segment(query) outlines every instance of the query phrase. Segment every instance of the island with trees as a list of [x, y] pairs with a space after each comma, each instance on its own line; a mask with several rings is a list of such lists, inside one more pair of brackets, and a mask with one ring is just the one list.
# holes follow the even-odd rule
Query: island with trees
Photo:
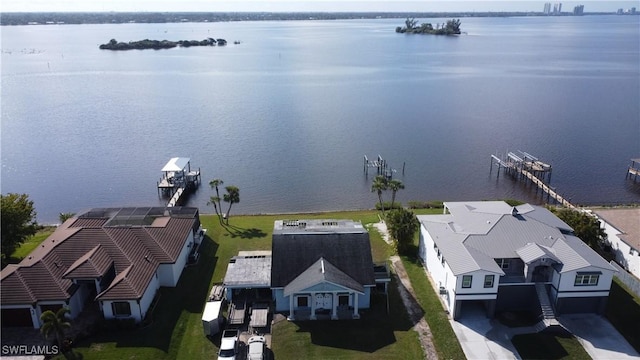
[[115, 39], [111, 39], [108, 43], [99, 45], [99, 48], [105, 50], [120, 50], [143, 49], [167, 49], [179, 46], [183, 47], [200, 46], [223, 46], [227, 44], [225, 39], [206, 38], [206, 39], [200, 41], [196, 40], [183, 40], [177, 41], [161, 40], [163, 41], [144, 39], [144, 40], [125, 42], [119, 42]]
[[396, 32], [399, 33], [422, 34], [443, 35], [457, 35], [461, 34], [460, 27], [461, 23], [459, 19], [451, 19], [442, 24], [438, 23], [435, 27], [430, 23], [425, 23], [418, 25], [418, 21], [413, 18], [407, 18], [405, 21], [405, 27], [396, 26]]

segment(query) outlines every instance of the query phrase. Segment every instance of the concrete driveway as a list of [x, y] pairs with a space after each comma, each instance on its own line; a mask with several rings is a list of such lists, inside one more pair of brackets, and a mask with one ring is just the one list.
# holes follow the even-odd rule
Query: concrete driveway
[[[466, 307], [459, 321], [450, 321], [467, 359], [489, 359], [493, 360], [504, 359], [522, 359], [509, 339], [518, 334], [532, 333], [536, 331], [534, 327], [516, 328], [508, 328], [496, 320], [488, 319], [481, 308]], [[640, 356], [613, 326], [603, 317], [593, 314], [577, 314], [575, 315], [563, 315], [557, 319], [566, 329], [573, 333], [591, 357], [596, 360], [631, 359], [639, 360]]]
[[635, 350], [613, 326], [609, 321], [602, 317], [594, 314], [577, 314], [575, 315], [564, 315], [558, 318], [559, 322], [577, 338], [590, 356], [594, 359], [636, 359], [640, 358], [640, 354]]

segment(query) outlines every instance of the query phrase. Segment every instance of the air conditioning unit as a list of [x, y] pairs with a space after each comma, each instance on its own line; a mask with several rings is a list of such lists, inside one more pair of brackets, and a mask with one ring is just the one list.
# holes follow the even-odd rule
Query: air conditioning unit
[[440, 294], [442, 295], [446, 295], [447, 293], [447, 291], [445, 287], [444, 286], [440, 286], [439, 291]]

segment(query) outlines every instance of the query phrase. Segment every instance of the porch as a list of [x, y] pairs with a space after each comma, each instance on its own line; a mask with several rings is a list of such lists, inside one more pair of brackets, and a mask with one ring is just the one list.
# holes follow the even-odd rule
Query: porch
[[354, 314], [353, 307], [347, 306], [338, 306], [336, 309], [336, 317], [332, 317], [332, 313], [330, 309], [316, 309], [314, 318], [311, 315], [313, 310], [309, 307], [299, 307], [293, 311], [293, 316], [289, 315], [288, 319], [292, 321], [326, 320], [350, 320], [358, 318], [353, 316]]

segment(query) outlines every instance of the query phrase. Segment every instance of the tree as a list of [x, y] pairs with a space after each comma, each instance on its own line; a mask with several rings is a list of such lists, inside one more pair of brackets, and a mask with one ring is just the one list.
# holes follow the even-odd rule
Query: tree
[[371, 191], [373, 192], [377, 192], [381, 209], [384, 216], [384, 212], [385, 214], [384, 205], [382, 199], [382, 192], [387, 190], [388, 186], [388, 182], [386, 177], [382, 175], [377, 175], [374, 179], [372, 184]]
[[417, 24], [419, 22], [413, 18], [407, 18], [405, 21], [405, 23], [407, 31], [411, 31]]
[[77, 214], [70, 212], [62, 212], [60, 213], [59, 214], [59, 219], [61, 224], [65, 222], [67, 220], [75, 216]]
[[452, 20], [447, 20], [445, 28], [446, 30], [446, 34], [450, 35], [451, 34], [459, 34], [461, 33], [460, 29], [461, 21], [458, 19], [450, 19]]
[[36, 222], [36, 212], [33, 205], [33, 201], [29, 200], [28, 195], [20, 194], [10, 193], [6, 195], [0, 195], [1, 233], [0, 237], [3, 262], [12, 255], [16, 248], [25, 241], [28, 237], [33, 235], [37, 232], [38, 226]]
[[40, 317], [41, 321], [42, 319], [43, 324], [40, 330], [43, 335], [47, 338], [52, 334], [54, 335], [58, 346], [62, 347], [64, 339], [64, 331], [72, 326], [71, 325], [67, 318], [67, 314], [71, 311], [68, 308], [62, 307], [55, 313], [50, 310], [44, 311]]
[[223, 180], [219, 179], [214, 179], [209, 182], [211, 189], [215, 189], [216, 193], [216, 196], [211, 196], [209, 201], [208, 204], [212, 204], [214, 206], [214, 210], [219, 219], [219, 222], [222, 223], [222, 208], [220, 202], [219, 186], [220, 186], [224, 183]]
[[223, 197], [223, 201], [228, 202], [229, 206], [226, 215], [226, 221], [227, 225], [229, 224], [229, 220], [230, 212], [231, 208], [234, 203], [239, 203], [240, 201], [239, 192], [239, 188], [235, 186], [228, 186], [224, 188], [227, 192]]
[[574, 234], [594, 249], [598, 247], [601, 241], [605, 240], [607, 235], [601, 227], [599, 221], [593, 216], [587, 213], [570, 209], [563, 208], [554, 210], [552, 207], [551, 211], [555, 213], [559, 218], [574, 229]]
[[389, 181], [388, 182], [388, 187], [392, 192], [391, 209], [394, 209], [394, 206], [396, 194], [398, 190], [403, 189], [405, 188], [404, 184], [399, 180], [394, 179]]
[[406, 254], [413, 244], [414, 240], [414, 236], [419, 227], [419, 221], [413, 212], [403, 208], [393, 209], [386, 215], [386, 225], [393, 240], [394, 238], [395, 245], [399, 254]]

